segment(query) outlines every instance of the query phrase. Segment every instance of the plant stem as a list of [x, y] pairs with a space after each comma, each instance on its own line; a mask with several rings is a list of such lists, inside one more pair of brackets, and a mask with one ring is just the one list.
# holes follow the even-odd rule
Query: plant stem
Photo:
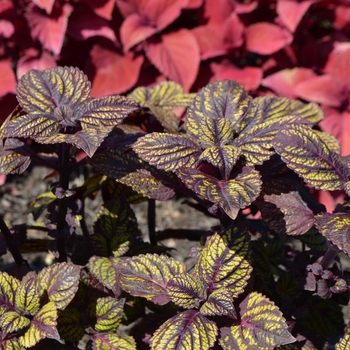
[[0, 230], [2, 233], [5, 239], [7, 246], [15, 261], [17, 265], [21, 265], [24, 264], [28, 265], [27, 261], [23, 258], [19, 249], [17, 245], [16, 241], [14, 237], [11, 233], [2, 216], [0, 214]]
[[[70, 151], [70, 146], [65, 144], [60, 144], [59, 147], [60, 176], [59, 181], [60, 187], [64, 190], [68, 190], [69, 186], [69, 179], [70, 173], [69, 169]], [[58, 212], [57, 229], [59, 233], [63, 234], [63, 231], [66, 225], [66, 218], [68, 207], [68, 199], [66, 196], [58, 200]], [[63, 236], [57, 239], [57, 247], [59, 255], [58, 262], [65, 262], [67, 259], [65, 247], [65, 238]]]
[[153, 245], [157, 245], [156, 228], [155, 230], [156, 222], [156, 213], [155, 200], [153, 199], [149, 199], [148, 202], [148, 226], [150, 243]]
[[328, 269], [336, 256], [337, 256], [340, 251], [340, 249], [334, 244], [328, 241], [327, 240], [328, 248], [320, 263], [323, 269], [324, 270]]

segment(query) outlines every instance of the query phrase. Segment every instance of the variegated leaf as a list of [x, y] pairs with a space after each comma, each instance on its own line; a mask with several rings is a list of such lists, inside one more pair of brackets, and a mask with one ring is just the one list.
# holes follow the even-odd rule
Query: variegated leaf
[[27, 313], [33, 316], [40, 308], [40, 299], [37, 293], [36, 281], [33, 277], [24, 281], [22, 281], [16, 291], [15, 298], [15, 306], [18, 311], [22, 313]]
[[217, 335], [217, 325], [203, 316], [200, 312], [193, 310], [187, 310], [176, 315], [168, 320], [159, 327], [153, 335], [151, 339], [151, 350], [158, 350], [181, 349], [194, 349], [209, 350], [215, 343]]
[[82, 316], [80, 312], [76, 309], [69, 306], [67, 308], [59, 312], [57, 328], [60, 335], [61, 339], [63, 339], [67, 342], [77, 342], [83, 337], [85, 333], [85, 329], [82, 320]]
[[18, 313], [14, 311], [8, 311], [1, 315], [0, 320], [0, 328], [2, 333], [7, 334], [18, 331], [27, 327], [30, 325], [30, 319], [26, 317], [22, 316]]
[[234, 324], [230, 327], [225, 327], [221, 328], [220, 345], [226, 350], [232, 349], [249, 350], [257, 350], [261, 349], [268, 350], [273, 349], [277, 346], [292, 343], [296, 340], [289, 332], [286, 322], [277, 306], [267, 298], [261, 294], [256, 292], [251, 292], [240, 305], [241, 312], [239, 324]]
[[323, 119], [324, 117], [322, 110], [318, 104], [314, 103], [310, 103], [306, 104], [301, 102], [297, 100], [291, 100], [287, 98], [280, 97], [274, 96], [265, 96], [263, 97], [258, 97], [254, 99], [261, 107], [263, 116], [263, 120], [278, 119], [287, 116], [299, 116], [310, 121], [311, 123], [315, 124]]
[[5, 310], [12, 311], [14, 310], [15, 297], [16, 291], [19, 287], [20, 285], [20, 281], [16, 278], [10, 275], [5, 272], [0, 272], [0, 308], [5, 308]]
[[112, 333], [108, 333], [106, 334], [94, 334], [92, 337], [92, 349], [95, 350], [136, 350], [136, 343], [133, 337], [129, 336], [124, 336], [122, 337], [116, 334]]
[[[195, 275], [203, 281], [207, 287], [207, 291], [208, 295], [214, 291], [226, 287], [232, 293], [232, 297], [235, 298], [244, 291], [244, 288], [249, 280], [252, 269], [247, 259], [249, 245], [245, 230], [235, 233], [235, 228], [229, 228], [223, 237], [216, 233], [207, 240], [205, 248], [201, 251], [194, 269]], [[232, 241], [230, 245], [228, 241]]]
[[56, 327], [57, 323], [57, 311], [55, 303], [52, 301], [50, 301], [41, 308], [35, 315], [32, 321], [31, 321], [29, 329], [19, 338], [20, 344], [25, 347], [31, 347], [38, 343], [42, 339], [47, 338], [59, 340], [60, 338], [59, 334]]
[[66, 263], [57, 263], [45, 268], [38, 273], [37, 280], [38, 291], [40, 296], [47, 292], [48, 299], [54, 303], [57, 309], [63, 309], [70, 303], [78, 289], [81, 267], [77, 265]]
[[350, 348], [350, 330], [349, 325], [346, 329], [344, 337], [340, 339], [340, 340], [335, 346], [335, 350], [346, 350]]
[[206, 297], [205, 285], [202, 282], [196, 275], [186, 273], [179, 276], [176, 276], [169, 281], [166, 287], [166, 290], [172, 301], [179, 306], [188, 309], [194, 308], [198, 308], [200, 303], [204, 301]]
[[151, 254], [144, 255], [140, 255], [129, 258], [119, 263], [117, 266], [119, 273], [119, 282], [123, 290], [134, 296], [138, 296], [146, 298], [156, 304], [161, 305], [167, 304], [171, 299], [166, 290], [167, 283], [175, 276], [185, 272], [185, 267], [183, 263], [172, 258], [161, 255]]
[[273, 145], [276, 151], [289, 168], [293, 170], [307, 182], [317, 189], [328, 190], [339, 190], [347, 187], [348, 178], [350, 174], [349, 170], [342, 161], [340, 155], [330, 150], [326, 143], [314, 132], [309, 128], [302, 125], [294, 125], [281, 130], [276, 136], [273, 142]]
[[234, 219], [237, 217], [239, 210], [247, 207], [258, 197], [261, 187], [261, 182], [259, 173], [251, 167], [245, 167], [239, 175], [235, 179], [231, 179], [227, 181], [218, 179], [193, 168], [182, 168], [176, 172], [181, 181], [191, 190], [205, 199], [220, 206], [230, 218]]
[[340, 249], [344, 251], [350, 257], [350, 214], [346, 213], [336, 213], [332, 214], [328, 213], [321, 213], [316, 216], [316, 226], [319, 232], [330, 241], [334, 244]]
[[177, 135], [162, 133], [158, 133], [154, 132], [138, 139], [133, 146], [133, 148], [138, 155], [144, 160], [160, 169], [168, 171], [172, 171], [182, 167], [191, 167], [196, 163], [197, 159], [201, 153], [200, 147], [186, 136], [182, 135]]
[[200, 310], [201, 314], [209, 316], [213, 316], [220, 315], [228, 316], [232, 318], [236, 318], [237, 317], [235, 309], [233, 302], [234, 299], [231, 290], [225, 287], [223, 287], [213, 291], [209, 296], [206, 302], [201, 306]]
[[259, 122], [261, 114], [260, 108], [247, 93], [241, 85], [235, 81], [231, 80], [223, 80], [209, 84], [200, 91], [196, 96], [189, 107], [186, 123], [186, 128], [192, 135], [196, 135], [200, 139], [200, 126], [201, 120], [205, 117], [216, 119], [223, 118], [231, 122], [232, 129], [239, 133], [252, 121]]
[[152, 105], [148, 103], [145, 104], [145, 105], [157, 119], [159, 122], [163, 127], [165, 132], [177, 134], [179, 133], [178, 129], [180, 120], [176, 115], [176, 114], [169, 110], [168, 109]]

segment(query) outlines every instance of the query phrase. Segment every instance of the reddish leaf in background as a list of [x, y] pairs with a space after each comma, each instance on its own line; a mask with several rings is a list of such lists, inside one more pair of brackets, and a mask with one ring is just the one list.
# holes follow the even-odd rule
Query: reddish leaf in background
[[286, 30], [277, 25], [265, 22], [253, 24], [246, 28], [246, 48], [248, 51], [257, 53], [263, 55], [268, 55], [274, 53], [278, 51], [292, 42], [293, 38], [291, 34]]
[[35, 6], [30, 8], [30, 9], [26, 15], [33, 39], [38, 39], [45, 48], [52, 51], [56, 56], [60, 53], [62, 46], [64, 37], [66, 32], [68, 17], [72, 11], [72, 5], [66, 4], [61, 7], [55, 7], [50, 15], [47, 15], [44, 11], [39, 8]]
[[0, 61], [0, 75], [1, 79], [0, 90], [0, 97], [1, 97], [9, 93], [15, 93], [16, 91], [16, 79], [10, 63], [9, 61]]
[[195, 36], [199, 45], [201, 54], [201, 59], [204, 60], [226, 54], [227, 51], [223, 44], [222, 36], [222, 32], [223, 24], [221, 23], [210, 22], [207, 25], [196, 27], [191, 31]]
[[228, 79], [235, 80], [244, 86], [245, 90], [254, 90], [258, 88], [260, 84], [263, 74], [262, 69], [257, 67], [245, 67], [241, 69], [235, 66], [228, 60], [224, 59], [220, 64], [216, 63], [212, 63], [210, 66], [215, 76], [210, 80], [212, 81]]
[[200, 52], [198, 44], [194, 35], [188, 29], [182, 29], [177, 31], [162, 35], [159, 41], [153, 40], [148, 40], [146, 43], [146, 48], [145, 50], [148, 58], [157, 68], [161, 72], [168, 78], [182, 85], [186, 93], [188, 91], [197, 77], [200, 61]]
[[92, 80], [92, 96], [99, 97], [111, 94], [119, 94], [125, 92], [134, 86], [138, 78], [143, 61], [143, 57], [141, 56], [135, 58], [133, 54], [129, 53], [125, 55], [121, 55], [113, 51], [104, 48], [96, 44], [91, 51], [91, 59], [95, 72], [94, 78]]
[[125, 18], [130, 15], [138, 11], [139, 7], [139, 4], [140, 0], [115, 0], [117, 6], [122, 16]]
[[98, 15], [108, 20], [112, 20], [112, 14], [115, 4], [115, 0], [98, 0], [100, 1], [92, 0], [81, 0], [81, 2], [85, 3]]
[[51, 14], [55, 0], [32, 0], [33, 3], [40, 8], [46, 11], [47, 14]]
[[[155, 0], [151, 1], [137, 0], [133, 0], [131, 5], [125, 7], [125, 1], [118, 0], [116, 4], [120, 7], [123, 14], [128, 14], [121, 27], [121, 39], [124, 46], [124, 50], [127, 51], [133, 46], [143, 41], [158, 31], [160, 31], [170, 24], [180, 15], [181, 11], [187, 4], [187, 0]], [[134, 13], [130, 13], [133, 9]]]
[[303, 81], [307, 80], [316, 76], [313, 70], [305, 68], [294, 68], [292, 69], [287, 69], [281, 70], [275, 73], [268, 76], [262, 80], [262, 85], [269, 88], [274, 91], [278, 95], [282, 97], [287, 97], [291, 99], [296, 99], [298, 95], [294, 93], [294, 87]]
[[51, 68], [57, 66], [56, 61], [53, 56], [51, 56], [48, 52], [44, 52], [40, 55], [35, 49], [29, 49], [19, 60], [17, 66], [17, 79], [19, 79], [28, 72], [33, 69], [40, 70]]
[[238, 16], [234, 13], [232, 13], [226, 20], [224, 23], [223, 28], [223, 43], [226, 48], [231, 49], [239, 47], [243, 44], [243, 33], [245, 28]]
[[91, 37], [98, 36], [102, 36], [109, 39], [113, 42], [118, 45], [117, 39], [114, 32], [110, 26], [110, 23], [105, 19], [99, 16], [87, 7], [79, 6], [75, 10], [69, 20], [67, 32], [68, 34], [77, 40], [85, 40]]
[[185, 8], [188, 9], [195, 9], [199, 7], [203, 4], [203, 0], [188, 0], [188, 2]]
[[277, 2], [276, 11], [282, 21], [291, 32], [294, 32], [302, 18], [311, 5], [315, 2], [315, 0], [303, 1], [301, 2], [293, 0], [279, 0]]
[[14, 26], [10, 21], [4, 20], [0, 20], [0, 37], [9, 38], [12, 36], [15, 30]]
[[350, 7], [338, 5], [335, 9], [335, 16], [334, 27], [339, 30], [341, 30], [345, 28], [346, 26], [350, 24]]

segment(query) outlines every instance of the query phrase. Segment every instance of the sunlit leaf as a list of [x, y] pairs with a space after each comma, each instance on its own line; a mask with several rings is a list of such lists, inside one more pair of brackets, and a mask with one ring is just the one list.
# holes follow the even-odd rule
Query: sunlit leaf
[[328, 190], [334, 190], [343, 189], [348, 180], [349, 171], [341, 159], [340, 155], [330, 150], [326, 143], [314, 132], [310, 129], [302, 125], [294, 125], [281, 130], [276, 136], [273, 145], [276, 151], [286, 163], [288, 167], [292, 169], [308, 183], [312, 185], [317, 189]]
[[158, 305], [163, 305], [168, 303], [171, 299], [166, 291], [166, 287], [169, 280], [175, 276], [185, 272], [185, 267], [183, 263], [172, 258], [167, 257], [163, 255], [149, 254], [131, 257], [121, 262], [117, 265], [119, 273], [119, 282], [123, 290], [134, 296], [140, 296], [152, 301], [154, 303]]
[[109, 259], [105, 257], [92, 256], [89, 260], [89, 264], [88, 265], [89, 269], [94, 276], [106, 287], [111, 290], [112, 290], [115, 295], [120, 295], [120, 288], [118, 284], [117, 277], [117, 271], [113, 263], [113, 259]]
[[167, 285], [166, 290], [172, 301], [176, 304], [184, 308], [189, 309], [194, 308], [198, 308], [200, 302], [204, 301], [206, 295], [205, 290], [205, 286], [199, 278], [195, 275], [186, 273], [179, 276], [176, 276], [169, 281]]
[[264, 349], [268, 350], [280, 345], [292, 343], [296, 340], [289, 332], [286, 322], [277, 306], [271, 301], [260, 293], [251, 292], [240, 305], [241, 315], [239, 324], [234, 324], [230, 327], [225, 327], [221, 328], [221, 332], [220, 345], [225, 349], [232, 349], [253, 350]]
[[93, 327], [97, 332], [102, 333], [106, 333], [115, 331], [118, 327], [120, 323], [122, 316], [123, 312], [123, 308], [125, 301], [125, 299], [118, 300], [109, 296], [104, 298], [98, 298], [92, 305], [88, 310], [88, 314], [96, 320]]
[[144, 160], [160, 169], [171, 171], [183, 167], [189, 167], [195, 164], [199, 155], [200, 155], [201, 151], [200, 147], [186, 136], [182, 135], [176, 135], [154, 132], [138, 139], [138, 140], [133, 146], [133, 148], [138, 155]]
[[29, 329], [19, 338], [20, 344], [26, 347], [31, 347], [38, 343], [42, 339], [47, 338], [59, 340], [60, 338], [59, 334], [56, 327], [57, 323], [57, 311], [55, 303], [52, 301], [50, 301], [41, 308], [35, 315], [32, 321], [31, 321]]
[[16, 291], [15, 298], [15, 306], [18, 311], [22, 313], [28, 313], [33, 316], [38, 310], [40, 306], [40, 301], [38, 293], [37, 295], [36, 283], [36, 279], [32, 278], [25, 281], [22, 281]]
[[347, 350], [350, 346], [350, 331], [349, 327], [347, 327], [345, 333], [344, 337], [340, 339], [340, 340], [335, 346], [335, 350]]
[[46, 292], [50, 301], [54, 302], [56, 309], [63, 309], [70, 303], [78, 289], [81, 267], [77, 265], [66, 263], [57, 263], [45, 268], [38, 273], [37, 280], [38, 292], [41, 297]]
[[205, 199], [220, 206], [230, 218], [235, 219], [240, 209], [243, 209], [253, 202], [259, 196], [261, 185], [260, 176], [258, 172], [251, 167], [245, 167], [241, 173], [236, 178], [227, 181], [218, 179], [193, 168], [182, 168], [177, 171], [177, 175], [186, 186], [187, 187]]
[[215, 343], [217, 335], [217, 325], [203, 316], [200, 312], [193, 310], [187, 310], [176, 315], [168, 320], [159, 327], [153, 335], [151, 339], [151, 349], [154, 350], [181, 349], [198, 349], [209, 350]]
[[191, 134], [196, 135], [200, 138], [199, 127], [201, 121], [203, 117], [209, 117], [214, 119], [223, 118], [231, 122], [232, 129], [239, 133], [242, 130], [253, 120], [258, 121], [258, 114], [261, 115], [261, 110], [259, 113], [259, 107], [247, 93], [241, 85], [234, 81], [230, 80], [224, 80], [209, 84], [198, 93], [197, 93], [188, 110], [188, 114], [186, 122], [186, 128]]
[[18, 331], [27, 327], [30, 325], [30, 319], [26, 317], [22, 316], [18, 313], [14, 311], [8, 311], [1, 315], [0, 320], [0, 324], [1, 332], [5, 334], [11, 333], [17, 331]]
[[59, 312], [57, 328], [61, 338], [68, 342], [77, 342], [85, 335], [85, 330], [82, 321], [82, 316], [80, 312], [76, 309], [68, 306], [67, 308]]
[[3, 348], [6, 350], [26, 350], [26, 348], [21, 345], [18, 339], [19, 338], [14, 337], [13, 338], [5, 339], [2, 342]]
[[93, 350], [136, 350], [136, 343], [133, 337], [129, 336], [124, 336], [122, 337], [116, 334], [111, 333], [107, 334], [94, 334], [92, 337], [93, 346]]
[[336, 213], [332, 214], [328, 213], [321, 213], [316, 216], [316, 226], [320, 233], [339, 248], [345, 252], [350, 257], [350, 214], [346, 213]]
[[233, 304], [233, 294], [230, 289], [223, 287], [213, 291], [209, 296], [206, 302], [201, 306], [200, 310], [201, 314], [209, 316], [221, 315], [228, 316], [236, 318], [236, 313], [235, 308]]
[[196, 276], [202, 280], [207, 287], [208, 296], [213, 291], [226, 287], [232, 294], [232, 298], [237, 298], [237, 296], [243, 292], [251, 273], [252, 269], [247, 259], [249, 245], [245, 231], [241, 232], [236, 232], [237, 228], [229, 228], [222, 237], [217, 233], [212, 236], [207, 240], [205, 248], [201, 251], [194, 269]]
[[10, 311], [14, 310], [14, 306], [16, 290], [18, 289], [20, 285], [20, 281], [16, 278], [10, 275], [5, 272], [0, 272], [0, 308], [6, 307], [5, 308], [7, 309], [8, 307]]
[[270, 203], [274, 204], [280, 209], [283, 214], [283, 219], [285, 222], [286, 232], [291, 235], [301, 235], [305, 233], [314, 225], [315, 221], [315, 217], [312, 211], [302, 199], [298, 192], [293, 191], [288, 193], [283, 193], [279, 195], [265, 195], [264, 200]]

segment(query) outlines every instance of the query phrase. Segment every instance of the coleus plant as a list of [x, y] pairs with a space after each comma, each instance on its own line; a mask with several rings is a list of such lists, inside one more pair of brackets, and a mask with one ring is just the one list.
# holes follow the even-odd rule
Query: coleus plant
[[[348, 230], [350, 215], [346, 201], [330, 214], [312, 195], [310, 187], [320, 190], [340, 190], [349, 195], [349, 158], [341, 155], [338, 140], [317, 128], [324, 115], [318, 105], [271, 96], [252, 98], [237, 81], [225, 80], [209, 84], [197, 94], [188, 94], [175, 82], [163, 82], [151, 88], [139, 87], [126, 97], [115, 95], [92, 99], [87, 77], [77, 68], [58, 67], [42, 71], [30, 71], [21, 78], [17, 87], [18, 106], [1, 127], [0, 173], [23, 173], [32, 160], [44, 164], [58, 176], [58, 182], [30, 204], [35, 219], [47, 211], [45, 231], [54, 239], [26, 240], [26, 225], [9, 227], [0, 216], [1, 252], [11, 251], [18, 268], [0, 272], [0, 344], [3, 349], [62, 347], [74, 349], [85, 335], [87, 349], [135, 349], [147, 346], [154, 350], [187, 348], [260, 349], [315, 349], [333, 345], [337, 349], [346, 349], [350, 341], [348, 327], [344, 334], [345, 325], [341, 307], [349, 302], [349, 272], [340, 268], [338, 255], [341, 250], [349, 257]], [[191, 269], [171, 256], [171, 251], [157, 242], [163, 235], [154, 228], [155, 200], [169, 200], [179, 193], [192, 199], [191, 205], [219, 221], [214, 231], [172, 230], [173, 236], [188, 233], [202, 242], [188, 253], [195, 260]], [[38, 272], [31, 271], [21, 252], [48, 249], [56, 255], [58, 262]], [[149, 230], [152, 245], [143, 241], [131, 205], [148, 199]], [[72, 187], [69, 179], [77, 168], [91, 166], [97, 171], [79, 187]], [[102, 203], [90, 228], [85, 219], [86, 198], [95, 199], [101, 193]], [[187, 106], [186, 116], [178, 118], [173, 110]], [[131, 325], [128, 335], [120, 329], [119, 324]], [[134, 321], [142, 317], [140, 329]]]

